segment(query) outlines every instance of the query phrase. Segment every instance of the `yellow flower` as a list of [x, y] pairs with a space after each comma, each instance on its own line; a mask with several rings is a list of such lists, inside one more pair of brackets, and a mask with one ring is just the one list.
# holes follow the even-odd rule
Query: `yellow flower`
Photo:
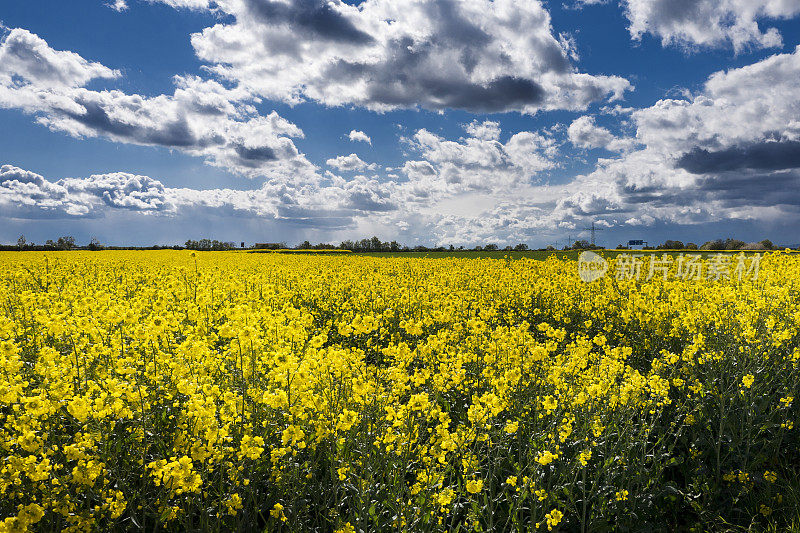
[[578, 459], [582, 466], [586, 466], [591, 458], [592, 456], [592, 451], [590, 450], [585, 450], [587, 451], [582, 451], [579, 455]]
[[279, 519], [285, 522], [287, 519], [283, 511], [284, 507], [281, 503], [276, 503], [270, 511], [270, 515], [274, 518]]
[[564, 516], [562, 512], [557, 509], [554, 509], [545, 515], [547, 523], [548, 531], [552, 531], [552, 528], [558, 525], [561, 521]]
[[466, 484], [466, 489], [469, 493], [476, 494], [482, 490], [483, 486], [483, 481], [481, 480], [469, 479]]
[[351, 524], [350, 522], [346, 522], [346, 523], [335, 531], [335, 533], [355, 533], [355, 529]]
[[750, 389], [754, 382], [754, 376], [751, 374], [746, 374], [742, 379], [742, 383], [744, 387]]
[[554, 461], [559, 456], [556, 454], [554, 454], [548, 450], [540, 453], [536, 459], [539, 464], [543, 466], [547, 465]]
[[616, 492], [615, 496], [617, 501], [626, 501], [628, 498], [629, 493], [627, 490], [624, 490]]
[[67, 407], [68, 412], [73, 416], [80, 422], [85, 422], [89, 416], [89, 412], [90, 404], [85, 398], [81, 397], [77, 397], [70, 402]]

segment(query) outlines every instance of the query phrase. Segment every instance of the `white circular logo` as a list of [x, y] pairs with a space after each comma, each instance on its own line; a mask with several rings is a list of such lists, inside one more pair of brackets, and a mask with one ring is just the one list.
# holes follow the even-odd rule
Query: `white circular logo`
[[608, 263], [603, 257], [591, 251], [584, 251], [580, 253], [578, 260], [578, 273], [581, 280], [588, 283], [597, 280], [604, 276], [608, 269]]

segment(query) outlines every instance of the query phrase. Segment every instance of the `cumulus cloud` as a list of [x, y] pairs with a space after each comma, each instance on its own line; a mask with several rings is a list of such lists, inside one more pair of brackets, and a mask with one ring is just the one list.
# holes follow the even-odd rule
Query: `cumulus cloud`
[[371, 139], [367, 134], [362, 131], [356, 130], [351, 130], [349, 134], [349, 138], [351, 142], [357, 142], [355, 141], [365, 142], [371, 145], [372, 144]]
[[425, 129], [418, 130], [408, 142], [410, 147], [418, 153], [421, 159], [407, 161], [402, 169], [411, 182], [407, 185], [415, 197], [426, 198], [433, 194], [450, 195], [471, 190], [506, 190], [517, 185], [529, 182], [538, 172], [555, 167], [555, 158], [558, 149], [556, 139], [544, 133], [523, 131], [515, 134], [504, 144], [498, 140], [500, 133], [498, 124], [494, 122], [473, 123], [465, 126], [468, 136], [456, 141], [445, 139]]
[[[419, 222], [409, 230], [433, 233], [441, 243], [517, 242], [549, 234], [579, 230], [592, 221], [607, 227], [665, 224], [704, 224], [738, 220], [800, 223], [800, 94], [794, 88], [800, 76], [800, 48], [789, 54], [779, 54], [748, 66], [711, 75], [698, 94], [687, 94], [681, 99], [664, 99], [647, 108], [624, 111], [636, 133], [630, 137], [617, 136], [597, 124], [593, 117], [579, 117], [565, 133], [574, 146], [622, 149], [617, 156], [599, 159], [595, 170], [565, 183], [518, 179], [507, 172], [493, 127], [469, 126], [469, 137], [454, 142], [421, 130], [411, 141], [425, 156], [410, 160], [403, 169], [410, 181], [398, 183], [398, 194], [409, 195], [404, 204], [416, 206]], [[450, 165], [469, 170], [471, 176], [484, 177], [471, 182], [474, 188], [448, 182], [444, 168]], [[545, 148], [540, 158], [554, 160]], [[552, 139], [551, 150], [558, 151], [558, 140]], [[539, 154], [542, 148], [520, 152]]]
[[632, 37], [638, 40], [646, 33], [659, 37], [664, 45], [679, 45], [693, 47], [703, 46], [708, 47], [731, 46], [738, 52], [749, 47], [769, 48], [782, 46], [782, 36], [774, 26], [763, 30], [758, 22], [768, 19], [787, 19], [800, 14], [800, 3], [792, 0], [698, 0], [688, 2], [684, 0], [624, 0], [625, 11], [630, 23], [629, 29]]
[[99, 63], [91, 62], [72, 52], [54, 50], [42, 39], [26, 30], [17, 28], [10, 31], [0, 43], [0, 84], [6, 87], [16, 87], [26, 83], [34, 85], [41, 90], [79, 87], [96, 78], [119, 78], [120, 73]]
[[185, 9], [198, 10], [211, 9], [214, 0], [145, 0], [151, 3], [162, 3], [177, 9]]
[[147, 212], [162, 211], [170, 208], [165, 198], [165, 188], [161, 183], [148, 177], [122, 173], [95, 175], [83, 179], [69, 178], [51, 182], [38, 174], [10, 165], [1, 165], [0, 170], [0, 205], [11, 217], [28, 218], [91, 217], [99, 215], [97, 211], [105, 207]]
[[482, 140], [493, 141], [499, 140], [500, 134], [500, 127], [499, 122], [489, 121], [480, 122], [476, 120], [466, 126], [465, 129], [468, 135]]
[[397, 184], [360, 176], [347, 180], [332, 173], [326, 184], [315, 183], [296, 185], [267, 182], [256, 190], [168, 188], [159, 179], [123, 172], [98, 174], [83, 178], [66, 178], [54, 181], [35, 173], [10, 165], [1, 165], [0, 170], [0, 208], [5, 216], [21, 219], [51, 219], [101, 218], [124, 212], [175, 219], [205, 219], [213, 217], [256, 218], [300, 227], [329, 229], [352, 227], [357, 221], [397, 210], [396, 200]]
[[597, 125], [594, 116], [582, 116], [572, 122], [568, 129], [568, 137], [571, 143], [577, 147], [586, 149], [599, 148], [603, 148], [612, 151], [619, 151], [627, 149], [631, 146], [631, 140], [617, 137], [607, 129]]
[[342, 155], [335, 158], [329, 159], [326, 162], [327, 165], [338, 169], [341, 171], [356, 171], [373, 170], [377, 169], [377, 164], [368, 164], [359, 158], [357, 154], [352, 153], [346, 156]]
[[292, 138], [303, 137], [303, 130], [273, 112], [266, 116], [259, 115], [250, 103], [250, 94], [238, 87], [227, 87], [216, 81], [190, 76], [175, 76], [176, 89], [173, 94], [148, 97], [115, 90], [88, 90], [83, 85], [94, 79], [119, 77], [119, 73], [100, 64], [91, 62], [74, 53], [54, 50], [42, 39], [25, 30], [14, 29], [0, 43], [0, 107], [17, 108], [37, 116], [37, 121], [55, 131], [62, 131], [76, 137], [104, 137], [117, 142], [168, 147], [202, 158], [208, 163], [248, 177], [263, 176], [278, 180], [316, 180], [316, 169], [294, 145]]
[[[634, 111], [631, 117], [636, 126], [636, 137], [627, 140], [638, 147], [615, 159], [600, 160], [597, 170], [576, 180], [558, 205], [566, 215], [599, 217], [612, 223], [652, 223], [658, 220], [680, 223], [693, 223], [733, 219], [757, 219], [783, 213], [794, 220], [797, 216], [797, 180], [800, 173], [800, 94], [795, 90], [800, 74], [800, 47], [792, 53], [775, 55], [751, 65], [711, 75], [700, 93], [681, 99], [661, 100], [652, 106]], [[570, 128], [570, 137], [580, 138], [581, 127]], [[599, 143], [610, 138], [600, 135]]]
[[354, 5], [337, 0], [240, 0], [217, 2], [217, 10], [233, 18], [192, 35], [192, 43], [199, 58], [212, 64], [209, 70], [263, 97], [294, 103], [311, 100], [332, 106], [357, 104], [374, 110], [419, 107], [435, 110], [456, 109], [483, 112], [519, 111], [527, 113], [552, 109], [583, 109], [594, 101], [621, 98], [631, 84], [621, 77], [580, 73], [571, 62], [574, 52], [571, 39], [554, 34], [549, 13], [539, 0], [478, 0], [467, 2], [451, 0], [375, 0]]
[[110, 2], [105, 5], [118, 12], [123, 12], [127, 10], [128, 6], [126, 0], [114, 0], [114, 3]]

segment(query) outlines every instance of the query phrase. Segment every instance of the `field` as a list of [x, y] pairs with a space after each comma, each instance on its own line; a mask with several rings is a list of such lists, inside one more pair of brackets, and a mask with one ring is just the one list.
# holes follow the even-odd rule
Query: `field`
[[0, 531], [340, 531], [751, 531], [800, 529], [800, 445], [796, 396], [800, 382], [800, 256], [779, 252], [764, 253], [758, 271], [735, 276], [736, 255], [724, 270], [708, 256], [700, 279], [679, 278], [675, 264], [651, 279], [617, 279], [613, 262], [608, 275], [589, 284], [580, 281], [575, 257], [492, 257], [334, 256], [161, 251], [151, 252], [0, 253]]

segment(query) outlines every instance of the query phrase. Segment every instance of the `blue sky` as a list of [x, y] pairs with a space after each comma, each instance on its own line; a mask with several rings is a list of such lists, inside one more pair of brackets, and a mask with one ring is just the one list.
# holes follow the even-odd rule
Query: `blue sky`
[[204, 237], [235, 241], [338, 241], [374, 235], [411, 244], [527, 244], [537, 247], [589, 235], [581, 229], [594, 222], [605, 229], [597, 239], [611, 247], [628, 239], [701, 241], [730, 236], [749, 241], [767, 238], [795, 246], [800, 202], [800, 5], [790, 0], [696, 0], [543, 1], [537, 0], [373, 0], [346, 3], [315, 0], [131, 0], [62, 2], [30, 0], [2, 4], [0, 19], [0, 242], [15, 242], [20, 233], [36, 243], [68, 234], [85, 243], [93, 236], [108, 244], [170, 244]]

